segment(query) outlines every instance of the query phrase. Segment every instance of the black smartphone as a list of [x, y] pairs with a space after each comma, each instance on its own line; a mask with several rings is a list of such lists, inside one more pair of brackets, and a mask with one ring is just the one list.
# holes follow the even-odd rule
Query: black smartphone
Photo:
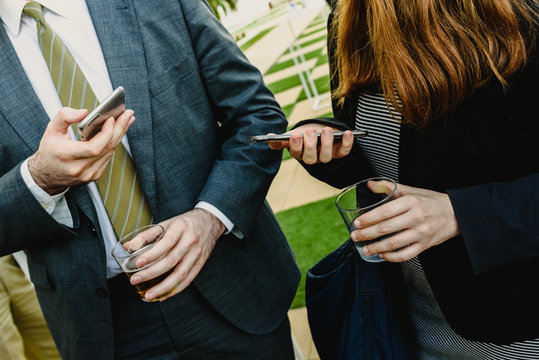
[[[280, 134], [276, 135], [263, 135], [253, 136], [246, 139], [251, 143], [268, 142], [272, 142], [287, 141], [291, 138], [291, 134]], [[352, 133], [355, 138], [368, 136], [368, 131], [358, 130], [353, 130]], [[333, 132], [334, 141], [338, 141], [342, 140], [344, 132]], [[320, 138], [321, 132], [316, 135]], [[303, 134], [299, 134], [302, 136], [303, 138]]]
[[106, 120], [111, 117], [116, 118], [125, 111], [125, 93], [124, 88], [120, 86], [113, 91], [113, 92], [81, 121], [78, 126], [79, 134], [81, 140], [86, 141], [90, 139], [100, 131], [101, 127]]

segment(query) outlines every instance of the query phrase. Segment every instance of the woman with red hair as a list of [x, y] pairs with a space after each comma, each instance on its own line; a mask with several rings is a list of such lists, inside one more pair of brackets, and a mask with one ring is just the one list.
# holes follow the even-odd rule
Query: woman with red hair
[[[294, 127], [290, 141], [270, 144], [273, 149], [288, 148], [292, 156], [301, 162], [312, 175], [336, 187], [342, 187], [372, 176], [388, 176], [398, 181], [399, 198], [360, 216], [351, 235], [354, 241], [372, 240], [387, 234], [396, 234], [362, 248], [367, 255], [377, 254], [388, 262], [384, 266], [393, 267], [392, 286], [403, 289], [394, 300], [406, 308], [402, 315], [409, 320], [416, 358], [424, 359], [539, 359], [539, 177], [539, 119], [537, 112], [539, 73], [536, 40], [539, 2], [530, 0], [336, 0], [330, 23], [329, 50], [335, 118], [303, 121]], [[333, 141], [333, 131], [350, 129], [369, 130], [370, 136], [355, 140], [347, 130], [341, 143]], [[322, 132], [318, 142], [316, 132]]]

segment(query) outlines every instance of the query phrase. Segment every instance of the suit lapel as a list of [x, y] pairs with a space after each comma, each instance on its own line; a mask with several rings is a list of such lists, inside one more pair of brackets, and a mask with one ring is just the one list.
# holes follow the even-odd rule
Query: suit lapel
[[0, 80], [0, 94], [1, 98], [0, 105], [0, 111], [6, 119], [25, 142], [33, 153], [36, 151], [42, 136], [49, 120], [48, 116], [36, 95], [30, 82], [27, 77], [15, 51], [3, 26], [0, 25], [0, 63]]
[[87, 4], [102, 50], [113, 87], [122, 86], [126, 89], [126, 107], [134, 110], [137, 119], [127, 133], [132, 155], [137, 165], [137, 173], [152, 209], [152, 213], [156, 214], [156, 205], [152, 125], [148, 79], [144, 50], [140, 32], [132, 30], [138, 28], [133, 22], [137, 20], [133, 9], [128, 7], [126, 0], [88, 0]]
[[[127, 107], [134, 109], [137, 119], [128, 132], [131, 152], [137, 164], [145, 164], [137, 168], [141, 182], [152, 208], [153, 213], [156, 213], [154, 162], [152, 128], [147, 71], [140, 33], [127, 30], [133, 28], [131, 23], [136, 18], [123, 0], [88, 0], [87, 4], [101, 45], [113, 87], [122, 85], [126, 90]], [[24, 71], [16, 53], [3, 26], [0, 26], [0, 78], [0, 112], [24, 141], [32, 152], [36, 151], [49, 119]], [[95, 219], [95, 211], [89, 201], [77, 201], [82, 210], [93, 219]]]

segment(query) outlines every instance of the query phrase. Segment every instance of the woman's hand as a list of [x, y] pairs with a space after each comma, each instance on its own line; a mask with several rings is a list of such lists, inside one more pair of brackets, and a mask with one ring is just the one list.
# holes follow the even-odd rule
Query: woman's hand
[[[325, 126], [318, 124], [305, 124], [286, 133], [292, 135], [289, 141], [277, 142], [270, 142], [269, 147], [274, 150], [288, 149], [292, 157], [309, 165], [320, 163], [327, 163], [334, 159], [345, 157], [350, 153], [354, 142], [354, 138], [351, 131], [345, 131], [341, 142], [334, 142], [333, 136], [333, 132], [340, 130]], [[319, 143], [317, 134], [321, 132], [320, 141]], [[301, 134], [304, 134], [303, 139]]]
[[[426, 250], [460, 234], [460, 230], [448, 194], [398, 184], [397, 189], [399, 197], [362, 215], [355, 220], [354, 224], [357, 229], [350, 234], [354, 241], [372, 240], [384, 235], [397, 233], [391, 236], [363, 247], [363, 252], [367, 255], [377, 254], [390, 262], [401, 262], [411, 259]], [[389, 188], [390, 183], [380, 182]]]

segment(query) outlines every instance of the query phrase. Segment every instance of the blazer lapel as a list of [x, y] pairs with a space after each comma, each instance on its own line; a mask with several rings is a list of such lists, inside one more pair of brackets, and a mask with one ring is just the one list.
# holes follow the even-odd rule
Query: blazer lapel
[[3, 26], [0, 26], [0, 62], [0, 80], [0, 95], [1, 99], [0, 104], [0, 111], [4, 117], [11, 125], [28, 146], [33, 153], [38, 149], [39, 143], [49, 120], [48, 116], [36, 95], [29, 80], [28, 79], [8, 36]]
[[153, 213], [156, 214], [156, 205], [152, 122], [150, 106], [150, 97], [146, 61], [140, 32], [132, 30], [137, 27], [132, 23], [137, 20], [133, 9], [128, 7], [126, 0], [88, 0], [87, 4], [102, 50], [113, 87], [122, 86], [126, 89], [126, 107], [134, 110], [136, 119], [127, 134], [132, 155], [137, 165], [137, 172]]

